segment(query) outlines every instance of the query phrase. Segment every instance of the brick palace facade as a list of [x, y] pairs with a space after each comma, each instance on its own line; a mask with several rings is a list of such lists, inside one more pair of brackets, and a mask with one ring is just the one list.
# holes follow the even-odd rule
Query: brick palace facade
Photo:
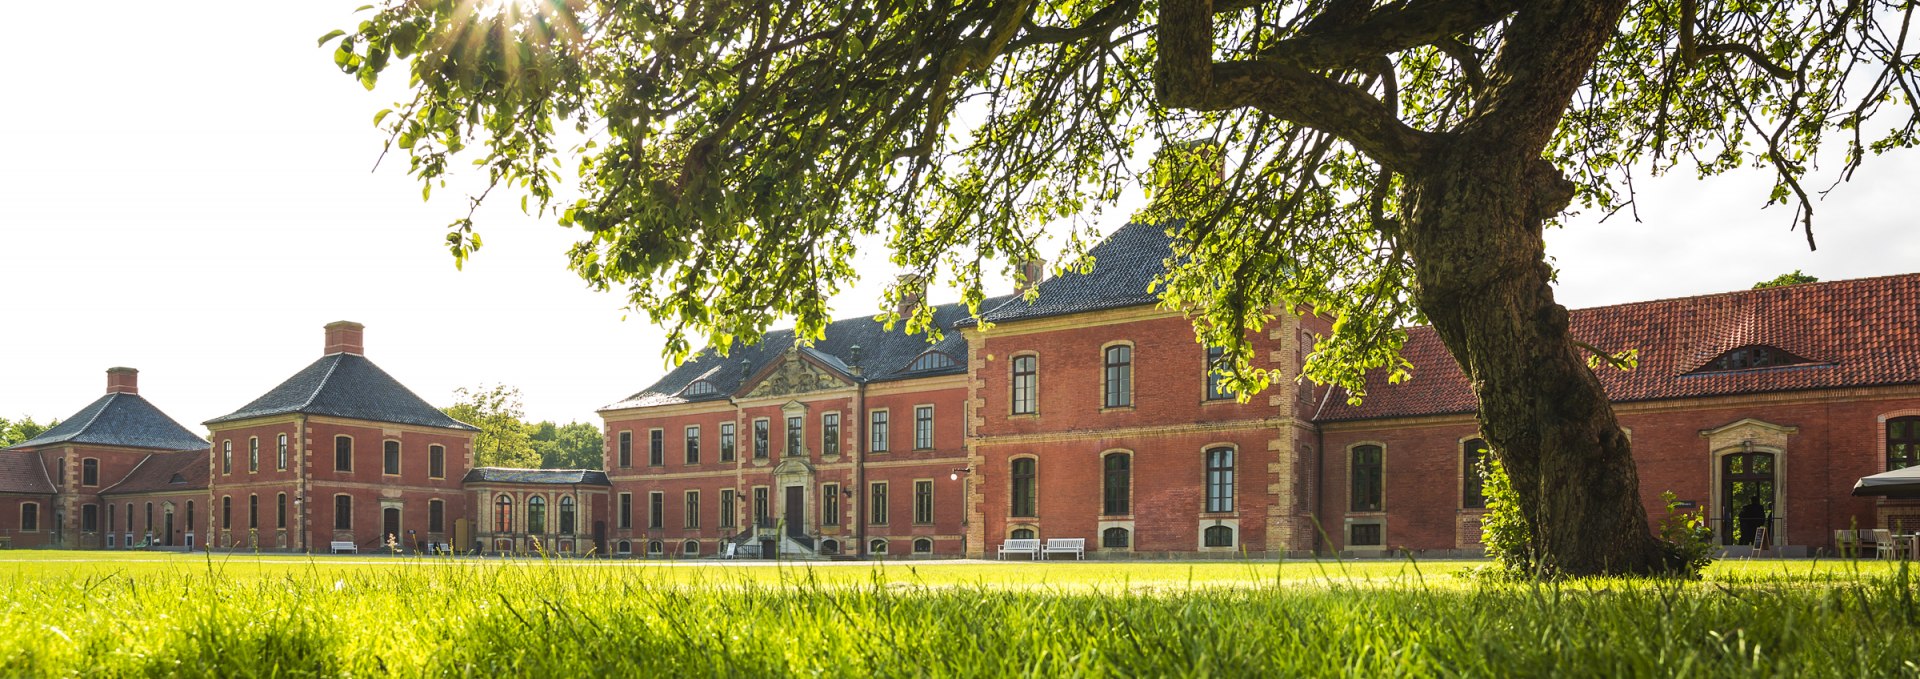
[[[888, 330], [868, 316], [832, 322], [821, 341], [797, 348], [788, 330], [722, 356], [705, 351], [648, 387], [601, 410], [606, 438], [604, 471], [473, 468], [474, 427], [446, 418], [366, 358], [358, 324], [329, 324], [322, 358], [235, 412], [207, 422], [209, 440], [186, 430], [139, 396], [134, 370], [109, 370], [108, 394], [40, 436], [0, 453], [0, 538], [12, 546], [112, 548], [147, 544], [272, 551], [326, 551], [336, 543], [384, 547], [690, 558], [746, 548], [820, 557], [987, 556], [1006, 538], [1085, 537], [1091, 557], [1479, 552], [1483, 504], [1473, 463], [1481, 453], [1469, 384], [1429, 328], [1411, 328], [1405, 350], [1415, 377], [1398, 385], [1377, 378], [1357, 407], [1340, 392], [1293, 382], [1329, 320], [1283, 313], [1252, 338], [1259, 366], [1280, 372], [1275, 387], [1243, 404], [1220, 389], [1185, 317], [1159, 308], [1148, 288], [1172, 250], [1164, 230], [1135, 223], [1096, 246], [1094, 270], [1042, 280], [1038, 265], [1025, 267], [1038, 297], [993, 297], [981, 307], [984, 331], [958, 303], [934, 307], [939, 341]], [[1722, 543], [1741, 550], [1754, 532], [1735, 516], [1758, 502], [1773, 543], [1789, 554], [1831, 550], [1833, 530], [1859, 527], [1920, 528], [1920, 503], [1851, 497], [1856, 478], [1920, 462], [1920, 275], [1901, 275], [1644, 302], [1572, 311], [1575, 338], [1606, 350], [1639, 349], [1639, 368], [1599, 373], [1633, 445], [1649, 518], [1665, 515], [1660, 493], [1670, 490], [1711, 517]]]

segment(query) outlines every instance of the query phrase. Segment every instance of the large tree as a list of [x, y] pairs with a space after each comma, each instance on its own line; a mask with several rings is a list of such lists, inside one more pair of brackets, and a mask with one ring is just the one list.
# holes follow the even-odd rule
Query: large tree
[[[457, 157], [471, 156], [494, 188], [503, 187], [583, 232], [570, 266], [594, 287], [624, 290], [633, 306], [670, 327], [669, 349], [684, 357], [693, 333], [723, 348], [791, 316], [804, 336], [819, 336], [830, 296], [856, 275], [851, 258], [861, 238], [884, 234], [901, 269], [959, 285], [977, 303], [983, 277], [1032, 256], [1043, 229], [1066, 230], [1075, 253], [1100, 211], [1152, 172], [1137, 152], [1168, 147], [1221, 169], [1219, 181], [1161, 181], [1145, 219], [1168, 219], [1179, 248], [1158, 288], [1166, 305], [1191, 313], [1201, 340], [1233, 347], [1233, 384], [1252, 392], [1274, 376], [1252, 366], [1244, 336], [1290, 306], [1339, 319], [1310, 358], [1309, 376], [1361, 398], [1367, 369], [1408, 377], [1398, 350], [1406, 323], [1431, 322], [1479, 394], [1484, 435], [1510, 475], [1543, 568], [1562, 573], [1646, 573], [1672, 568], [1673, 554], [1649, 534], [1629, 448], [1593, 370], [1629, 347], [1589, 347], [1569, 336], [1566, 310], [1554, 301], [1541, 233], [1576, 200], [1601, 211], [1630, 205], [1632, 173], [1770, 167], [1779, 181], [1767, 201], [1788, 204], [1811, 246], [1813, 180], [1848, 177], [1870, 153], [1914, 143], [1916, 68], [1907, 32], [1915, 5], [1889, 0], [1778, 2], [1575, 0], [1074, 0], [872, 1], [390, 0], [339, 39], [334, 61], [370, 87], [389, 63], [409, 63], [412, 97], [377, 117], [423, 182], [441, 183]], [[468, 213], [447, 236], [457, 262], [481, 245]], [[1813, 175], [1820, 153], [1836, 154], [1824, 178]], [[915, 330], [931, 321], [925, 307], [905, 321]], [[576, 172], [578, 197], [555, 190]]]

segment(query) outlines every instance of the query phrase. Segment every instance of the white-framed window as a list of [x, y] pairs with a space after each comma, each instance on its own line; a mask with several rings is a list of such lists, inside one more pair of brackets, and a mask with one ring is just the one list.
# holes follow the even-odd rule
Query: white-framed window
[[870, 411], [870, 439], [869, 452], [878, 453], [888, 452], [889, 446], [889, 411], [885, 409], [875, 409]]
[[914, 435], [914, 449], [919, 450], [928, 450], [934, 448], [934, 406], [930, 405], [915, 406]]
[[1030, 354], [1014, 356], [1011, 362], [1011, 415], [1029, 415], [1037, 413], [1037, 356]]
[[685, 463], [689, 465], [699, 464], [701, 456], [701, 427], [697, 425], [689, 425], [684, 428], [685, 446]]
[[1205, 453], [1206, 474], [1205, 479], [1205, 511], [1211, 513], [1234, 512], [1235, 451], [1233, 447], [1223, 446], [1209, 449]]
[[1103, 389], [1103, 408], [1123, 408], [1133, 405], [1131, 384], [1132, 370], [1132, 346], [1127, 344], [1109, 345], [1103, 349], [1103, 366], [1104, 370]]
[[841, 445], [840, 412], [826, 412], [822, 416], [822, 456], [836, 456], [840, 454]]

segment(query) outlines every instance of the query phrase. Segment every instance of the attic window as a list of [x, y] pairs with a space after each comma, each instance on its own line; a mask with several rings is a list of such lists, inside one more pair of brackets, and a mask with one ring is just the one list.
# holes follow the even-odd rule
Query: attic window
[[926, 371], [952, 367], [956, 365], [955, 361], [947, 355], [935, 350], [928, 350], [915, 359], [908, 370], [915, 371]]
[[1725, 372], [1779, 367], [1810, 363], [1810, 361], [1778, 348], [1764, 345], [1749, 345], [1726, 352], [1693, 372], [1699, 373]]
[[684, 390], [684, 395], [689, 396], [701, 396], [715, 394], [717, 391], [712, 383], [705, 380], [700, 380], [692, 383]]
[[186, 481], [183, 475], [179, 473], [174, 473], [171, 477], [168, 484], [184, 484]]

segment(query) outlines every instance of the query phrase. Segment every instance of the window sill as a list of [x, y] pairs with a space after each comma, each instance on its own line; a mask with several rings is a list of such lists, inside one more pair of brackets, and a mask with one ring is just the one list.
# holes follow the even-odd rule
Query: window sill
[[1035, 420], [1039, 419], [1039, 415], [1036, 411], [1035, 413], [1012, 413], [1008, 415], [1008, 420]]
[[1100, 408], [1099, 412], [1103, 413], [1118, 412], [1132, 412], [1136, 410], [1135, 405], [1127, 405], [1125, 406], [1104, 406]]
[[1203, 400], [1200, 404], [1204, 407], [1208, 406], [1232, 404], [1237, 404], [1238, 400], [1233, 398], [1215, 399], [1209, 398]]

